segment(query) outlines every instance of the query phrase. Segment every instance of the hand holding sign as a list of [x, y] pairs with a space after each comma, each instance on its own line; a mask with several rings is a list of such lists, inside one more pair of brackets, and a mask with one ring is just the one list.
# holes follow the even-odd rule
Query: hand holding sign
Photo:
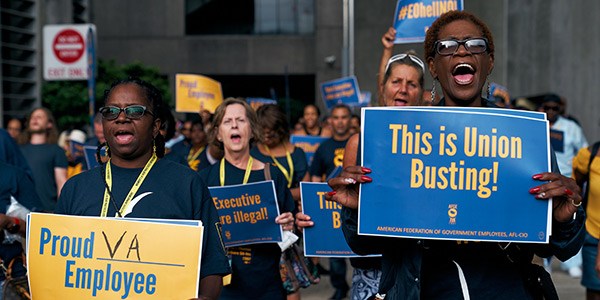
[[530, 193], [536, 195], [535, 198], [542, 200], [547, 200], [553, 198], [553, 215], [554, 219], [560, 222], [567, 222], [573, 218], [573, 214], [577, 211], [582, 202], [581, 192], [579, 187], [574, 179], [566, 177], [556, 173], [545, 172], [533, 176], [533, 180], [546, 181], [548, 182], [541, 185], [530, 189]]
[[274, 219], [276, 223], [281, 225], [283, 230], [285, 230], [289, 231], [293, 230], [294, 218], [291, 212], [286, 212], [279, 215]]
[[396, 29], [393, 27], [389, 27], [387, 31], [382, 37], [382, 43], [384, 47], [385, 50], [392, 50], [394, 46], [394, 42], [396, 34]]
[[326, 199], [336, 202], [343, 206], [354, 209], [358, 209], [358, 184], [371, 182], [371, 178], [365, 174], [371, 173], [371, 170], [367, 168], [359, 166], [347, 166], [339, 176], [328, 180], [328, 184], [334, 190], [326, 194]]

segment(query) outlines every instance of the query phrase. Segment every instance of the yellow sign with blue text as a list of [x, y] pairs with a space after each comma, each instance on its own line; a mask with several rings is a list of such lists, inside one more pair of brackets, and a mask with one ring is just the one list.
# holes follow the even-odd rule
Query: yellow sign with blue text
[[183, 299], [195, 298], [198, 294], [203, 229], [201, 221], [144, 219], [125, 219], [73, 216], [33, 213], [28, 217], [27, 240], [27, 260], [31, 295], [35, 300], [56, 299]]
[[197, 113], [200, 111], [207, 110], [213, 114], [215, 110], [223, 100], [222, 90], [220, 82], [214, 80], [206, 76], [191, 74], [176, 74], [176, 112], [186, 112]]

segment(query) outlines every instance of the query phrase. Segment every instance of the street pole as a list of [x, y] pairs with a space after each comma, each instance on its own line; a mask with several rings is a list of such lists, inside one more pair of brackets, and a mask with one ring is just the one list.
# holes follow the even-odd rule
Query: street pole
[[343, 37], [342, 60], [342, 77], [345, 77], [354, 75], [354, 0], [343, 0]]

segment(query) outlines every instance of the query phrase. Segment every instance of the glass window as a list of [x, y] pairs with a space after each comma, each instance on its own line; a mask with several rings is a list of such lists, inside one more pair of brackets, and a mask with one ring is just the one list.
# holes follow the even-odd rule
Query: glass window
[[314, 0], [256, 0], [252, 1], [244, 0], [186, 0], [186, 35], [234, 34], [312, 34], [314, 30]]

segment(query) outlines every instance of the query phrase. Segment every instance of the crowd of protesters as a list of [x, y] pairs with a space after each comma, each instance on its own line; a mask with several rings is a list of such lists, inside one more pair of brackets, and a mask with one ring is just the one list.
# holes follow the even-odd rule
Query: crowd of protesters
[[[349, 245], [357, 254], [381, 254], [382, 258], [356, 263], [351, 284], [346, 281], [345, 259], [330, 259], [328, 274], [335, 290], [330, 299], [344, 299], [349, 291], [351, 299], [433, 299], [488, 298], [537, 299], [525, 282], [531, 277], [520, 267], [531, 263], [533, 255], [569, 259], [563, 267], [572, 277], [581, 277], [590, 299], [600, 299], [598, 233], [588, 230], [584, 250], [580, 251], [585, 233], [581, 191], [582, 176], [590, 173], [591, 193], [587, 208], [597, 208], [598, 162], [589, 165], [591, 149], [577, 120], [565, 113], [566, 99], [551, 93], [536, 102], [522, 98], [511, 100], [506, 92], [482, 96], [487, 77], [492, 72], [494, 60], [494, 40], [486, 24], [470, 13], [454, 11], [444, 14], [429, 28], [425, 43], [425, 63], [412, 52], [392, 56], [394, 31], [391, 27], [382, 37], [383, 51], [378, 79], [378, 101], [381, 106], [423, 105], [512, 108], [544, 111], [550, 123], [554, 159], [552, 172], [532, 174], [540, 185], [529, 191], [538, 199], [554, 198], [552, 239], [546, 247], [515, 247], [521, 261], [509, 262], [495, 243], [460, 244], [453, 241], [424, 242], [414, 239], [389, 239], [360, 236], [356, 231], [358, 185], [370, 183], [369, 170], [360, 167], [358, 146], [360, 142], [360, 119], [355, 113], [359, 110], [338, 104], [322, 115], [320, 105], [307, 104], [297, 123], [291, 127], [282, 109], [275, 104], [266, 104], [254, 110], [241, 98], [228, 98], [212, 113], [204, 109], [179, 121], [154, 86], [135, 78], [118, 81], [107, 91], [89, 134], [77, 129], [60, 132], [51, 110], [36, 107], [24, 120], [10, 119], [0, 131], [0, 199], [4, 205], [0, 211], [0, 228], [11, 234], [26, 236], [26, 214], [8, 216], [8, 208], [16, 202], [28, 211], [87, 216], [120, 215], [122, 205], [143, 168], [148, 174], [141, 179], [140, 191], [155, 191], [127, 217], [197, 219], [206, 224], [219, 223], [208, 187], [273, 180], [280, 214], [273, 220], [285, 231], [293, 232], [314, 225], [308, 216], [302, 213], [299, 183], [303, 181], [328, 182], [332, 189], [327, 198], [343, 205], [343, 230]], [[280, 273], [281, 250], [273, 243], [225, 248], [215, 226], [204, 234], [199, 299], [300, 299], [302, 290], [285, 288]], [[290, 135], [329, 137], [319, 146], [311, 164], [307, 162], [304, 151], [290, 142]], [[76, 146], [88, 145], [107, 150], [93, 168]], [[22, 251], [19, 239], [0, 244], [0, 255], [5, 263]], [[426, 90], [423, 86], [426, 71], [434, 78], [434, 89]], [[593, 211], [586, 226], [597, 225], [597, 213]], [[107, 174], [115, 179], [109, 187], [104, 180]], [[100, 201], [107, 192], [112, 206]], [[463, 80], [455, 79], [458, 64]], [[229, 283], [222, 280], [232, 273]]]

